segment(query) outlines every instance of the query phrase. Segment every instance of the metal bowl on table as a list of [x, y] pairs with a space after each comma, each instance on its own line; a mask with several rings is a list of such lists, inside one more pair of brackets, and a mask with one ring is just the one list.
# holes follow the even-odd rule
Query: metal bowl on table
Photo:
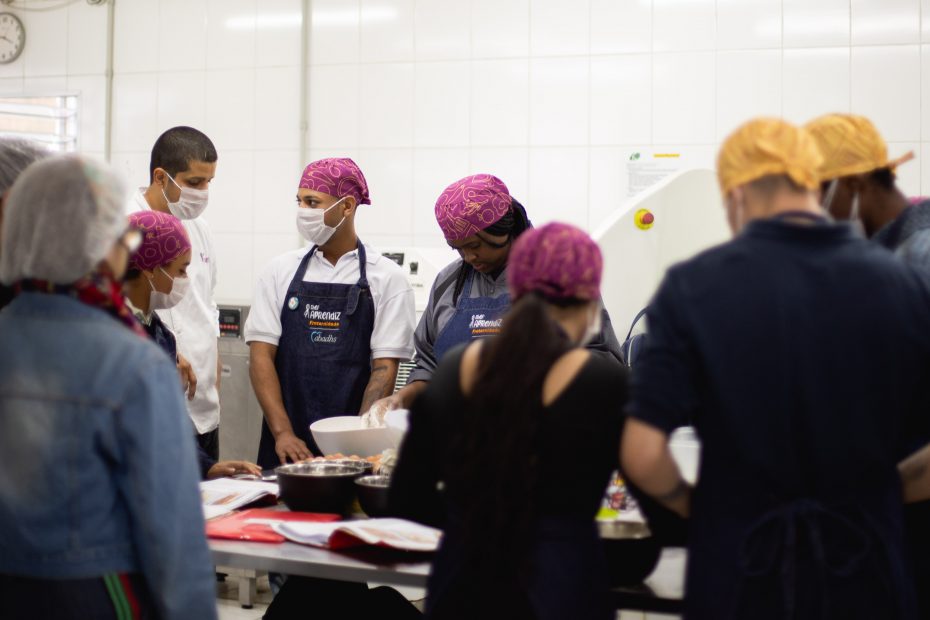
[[365, 475], [373, 473], [373, 463], [367, 460], [358, 458], [347, 458], [327, 458], [323, 460], [303, 461], [306, 462], [319, 463], [341, 465], [345, 465], [351, 467], [362, 468]]
[[383, 475], [369, 475], [355, 479], [356, 490], [361, 508], [369, 517], [381, 517], [387, 515], [388, 497], [390, 482], [390, 477]]
[[354, 481], [367, 473], [368, 469], [362, 462], [341, 461], [337, 463], [327, 462], [309, 462], [284, 465], [276, 468], [280, 499], [293, 511], [346, 514], [355, 497], [355, 488]]

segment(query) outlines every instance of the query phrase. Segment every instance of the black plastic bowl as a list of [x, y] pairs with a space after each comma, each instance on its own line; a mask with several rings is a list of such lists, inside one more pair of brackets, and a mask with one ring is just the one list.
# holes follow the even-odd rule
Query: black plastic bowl
[[337, 463], [323, 462], [311, 462], [286, 465], [276, 468], [280, 499], [293, 511], [346, 514], [355, 498], [355, 480], [366, 473], [366, 468], [360, 463], [356, 465], [344, 462]]
[[388, 496], [390, 481], [390, 477], [383, 475], [371, 475], [358, 478], [355, 481], [360, 507], [370, 517], [378, 517], [387, 516]]
[[609, 583], [613, 587], [627, 586], [640, 583], [651, 574], [658, 562], [661, 552], [661, 545], [651, 533], [649, 527], [643, 524], [618, 522], [598, 523], [607, 562]]

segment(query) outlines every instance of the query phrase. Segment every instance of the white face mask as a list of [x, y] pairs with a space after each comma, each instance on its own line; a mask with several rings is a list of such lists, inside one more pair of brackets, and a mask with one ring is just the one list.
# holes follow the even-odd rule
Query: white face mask
[[168, 178], [180, 189], [180, 197], [178, 201], [173, 203], [169, 200], [163, 188], [162, 190], [163, 194], [168, 204], [169, 211], [177, 218], [183, 220], [191, 220], [197, 218], [206, 209], [208, 202], [208, 189], [197, 189], [181, 186], [176, 182], [172, 176], [167, 174]]
[[849, 221], [856, 233], [862, 237], [866, 237], [866, 234], [864, 226], [859, 214], [859, 195], [857, 191], [853, 196], [850, 213]]
[[588, 321], [588, 325], [578, 345], [580, 347], [586, 346], [591, 342], [600, 334], [602, 326], [602, 312], [600, 302], [595, 306], [594, 317]]
[[835, 179], [831, 181], [823, 200], [822, 207], [827, 213], [827, 214], [831, 214], [831, 207], [833, 199], [836, 193], [838, 187], [838, 183], [839, 179]]
[[345, 215], [335, 227], [327, 226], [324, 221], [324, 214], [339, 204], [345, 198], [341, 198], [332, 205], [326, 209], [298, 207], [297, 212], [297, 228], [300, 233], [306, 240], [315, 245], [320, 246], [324, 245], [332, 236], [341, 224], [345, 221]]
[[190, 281], [188, 277], [182, 277], [173, 278], [162, 268], [158, 267], [172, 282], [172, 287], [170, 293], [164, 293], [156, 290], [153, 281], [149, 280], [152, 291], [150, 295], [150, 310], [169, 309], [177, 305], [184, 297], [189, 287]]
[[[853, 196], [848, 218], [848, 222], [856, 233], [864, 237], [865, 235], [865, 229], [859, 214], [859, 195], [857, 191]], [[832, 215], [831, 210], [832, 202], [837, 190], [839, 179], [834, 179], [830, 184], [825, 195], [822, 207], [828, 215]]]

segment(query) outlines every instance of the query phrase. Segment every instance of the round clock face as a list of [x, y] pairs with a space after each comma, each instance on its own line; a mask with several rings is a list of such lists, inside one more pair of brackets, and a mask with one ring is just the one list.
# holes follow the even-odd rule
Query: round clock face
[[0, 13], [0, 63], [6, 64], [12, 62], [18, 58], [22, 51], [25, 43], [25, 29], [18, 17], [11, 13]]

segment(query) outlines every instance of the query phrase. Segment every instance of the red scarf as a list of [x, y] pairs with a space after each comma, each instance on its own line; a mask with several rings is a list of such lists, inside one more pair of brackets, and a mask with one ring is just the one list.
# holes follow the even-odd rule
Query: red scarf
[[107, 313], [141, 337], [148, 339], [148, 335], [127, 306], [122, 291], [121, 286], [108, 271], [98, 271], [82, 278], [72, 284], [62, 285], [38, 279], [26, 279], [16, 282], [13, 286], [14, 294], [18, 295], [23, 292], [35, 292], [70, 296], [89, 306], [100, 309]]

